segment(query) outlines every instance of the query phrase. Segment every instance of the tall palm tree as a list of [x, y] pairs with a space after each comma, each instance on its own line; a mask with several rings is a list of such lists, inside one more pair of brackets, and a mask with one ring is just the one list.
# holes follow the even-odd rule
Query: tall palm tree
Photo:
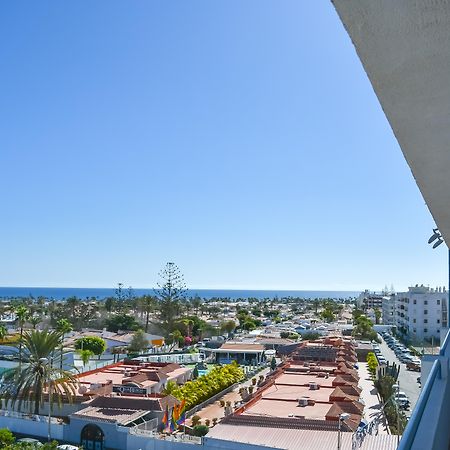
[[64, 342], [65, 334], [71, 332], [73, 329], [71, 322], [66, 319], [62, 319], [58, 320], [56, 329], [60, 333], [61, 337], [60, 346], [60, 368], [62, 371], [63, 365], [63, 360]]
[[49, 408], [53, 407], [54, 396], [60, 406], [65, 398], [71, 403], [76, 392], [78, 383], [74, 373], [53, 367], [49, 361], [54, 350], [58, 347], [61, 336], [59, 332], [33, 330], [23, 334], [23, 338], [24, 362], [21, 366], [6, 371], [2, 374], [1, 383], [2, 388], [1, 396], [13, 406], [17, 404], [19, 411], [24, 401], [34, 405], [34, 414], [39, 414], [40, 408], [44, 401], [44, 397], [48, 394], [49, 402]]
[[142, 312], [145, 313], [146, 320], [145, 323], [145, 331], [147, 334], [149, 325], [150, 318], [150, 314], [155, 310], [156, 304], [156, 299], [153, 297], [148, 295], [144, 295], [140, 300], [140, 305], [139, 305]]
[[19, 305], [15, 310], [16, 317], [20, 328], [19, 352], [19, 366], [21, 365], [22, 361], [22, 348], [23, 332], [23, 328], [26, 321], [28, 320], [29, 316], [29, 309], [23, 305]]
[[0, 325], [0, 340], [3, 341], [6, 337], [8, 334], [7, 328], [3, 325]]

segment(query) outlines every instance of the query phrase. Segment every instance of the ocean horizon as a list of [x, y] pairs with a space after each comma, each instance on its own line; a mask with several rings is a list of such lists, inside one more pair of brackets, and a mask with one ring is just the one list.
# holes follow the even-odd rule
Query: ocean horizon
[[[337, 291], [315, 290], [250, 290], [228, 289], [193, 289], [187, 289], [186, 297], [193, 297], [198, 296], [205, 299], [218, 298], [242, 299], [249, 298], [256, 298], [261, 299], [278, 297], [279, 298], [287, 298], [289, 297], [311, 299], [322, 298], [338, 298], [345, 299], [355, 297], [359, 295], [360, 291]], [[115, 288], [68, 288], [46, 287], [0, 287], [0, 298], [7, 299], [22, 297], [34, 297], [32, 298], [44, 297], [56, 300], [63, 300], [73, 296], [83, 299], [90, 298], [102, 299], [115, 296]], [[146, 289], [132, 288], [135, 296], [150, 295], [154, 295], [154, 289], [150, 288]], [[128, 291], [124, 288], [124, 295]]]

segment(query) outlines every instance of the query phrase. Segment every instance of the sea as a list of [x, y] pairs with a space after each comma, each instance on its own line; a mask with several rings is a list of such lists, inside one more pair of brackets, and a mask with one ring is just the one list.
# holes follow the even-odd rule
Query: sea
[[[219, 289], [189, 289], [186, 294], [187, 297], [194, 297], [198, 296], [203, 299], [222, 298], [228, 298], [234, 300], [240, 299], [255, 298], [260, 300], [278, 298], [299, 298], [310, 299], [325, 298], [348, 299], [357, 297], [360, 293], [359, 291], [333, 291], [311, 290], [241, 290]], [[7, 299], [22, 297], [34, 297], [32, 298], [44, 297], [48, 299], [63, 300], [75, 296], [81, 299], [93, 298], [101, 300], [102, 299], [115, 296], [115, 288], [68, 288], [46, 287], [0, 287], [0, 298]], [[145, 289], [133, 288], [133, 294], [137, 296], [150, 295], [154, 295], [154, 289]], [[128, 289], [124, 289], [125, 296]]]

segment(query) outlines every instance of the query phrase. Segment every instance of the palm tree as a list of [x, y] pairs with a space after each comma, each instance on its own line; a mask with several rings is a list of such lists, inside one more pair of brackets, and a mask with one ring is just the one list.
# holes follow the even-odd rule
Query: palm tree
[[148, 295], [144, 295], [140, 300], [140, 308], [143, 313], [145, 313], [146, 320], [145, 321], [145, 332], [147, 333], [148, 331], [150, 315], [155, 309], [156, 303], [156, 299], [153, 297]]
[[8, 334], [7, 328], [3, 325], [0, 325], [0, 341], [3, 341], [6, 337]]
[[91, 350], [87, 350], [78, 350], [77, 352], [80, 356], [83, 363], [83, 367], [87, 365], [91, 357], [95, 355], [94, 354]]
[[30, 322], [34, 330], [36, 327], [42, 320], [41, 316], [37, 315], [35, 315], [29, 318], [29, 324]]
[[62, 371], [63, 365], [63, 351], [65, 334], [71, 332], [73, 329], [72, 325], [68, 320], [63, 318], [63, 319], [58, 320], [56, 330], [60, 333], [61, 337], [60, 348], [60, 368]]
[[29, 312], [28, 308], [22, 305], [21, 305], [17, 307], [15, 311], [16, 317], [20, 327], [19, 353], [19, 366], [21, 365], [22, 361], [22, 349], [23, 329], [24, 325], [27, 320], [29, 316]]
[[23, 334], [23, 339], [19, 345], [23, 344], [24, 354], [24, 364], [13, 369], [9, 369], [3, 373], [1, 381], [2, 387], [2, 397], [13, 406], [17, 404], [19, 411], [24, 401], [34, 405], [34, 414], [38, 415], [45, 396], [48, 391], [49, 407], [53, 408], [53, 400], [55, 395], [60, 407], [64, 398], [71, 403], [76, 391], [78, 383], [77, 379], [72, 372], [53, 367], [49, 362], [52, 354], [59, 344], [61, 336], [57, 331], [46, 331], [33, 330]]

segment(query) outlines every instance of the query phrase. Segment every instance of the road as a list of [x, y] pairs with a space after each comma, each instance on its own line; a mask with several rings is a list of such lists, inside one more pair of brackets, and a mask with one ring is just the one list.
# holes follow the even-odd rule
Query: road
[[404, 392], [408, 397], [411, 403], [411, 408], [407, 411], [407, 415], [409, 418], [415, 406], [420, 393], [420, 386], [416, 380], [420, 376], [420, 372], [409, 371], [406, 369], [406, 365], [400, 362], [393, 351], [388, 347], [385, 341], [381, 337], [382, 341], [380, 345], [380, 349], [383, 355], [389, 363], [395, 362], [396, 364], [400, 364], [399, 380], [400, 390]]

